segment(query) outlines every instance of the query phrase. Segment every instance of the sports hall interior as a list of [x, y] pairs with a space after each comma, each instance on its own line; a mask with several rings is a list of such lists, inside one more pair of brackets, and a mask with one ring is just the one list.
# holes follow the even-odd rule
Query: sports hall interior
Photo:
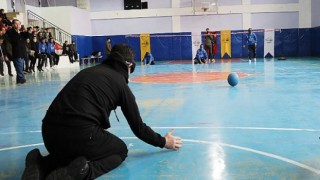
[[[130, 74], [129, 86], [136, 98], [142, 120], [157, 132], [163, 135], [171, 129], [175, 130], [174, 134], [183, 139], [183, 147], [178, 151], [156, 148], [141, 141], [132, 132], [120, 108], [116, 109], [119, 121], [113, 112], [110, 116], [111, 127], [109, 131], [122, 139], [129, 149], [128, 158], [117, 168], [98, 179], [219, 179], [320, 179], [320, 125], [319, 121], [320, 93], [320, 0], [141, 0], [114, 0], [0, 0], [0, 9], [4, 9], [9, 19], [18, 19], [25, 28], [38, 26], [40, 30], [49, 29], [57, 43], [61, 45], [57, 50], [60, 54], [60, 61], [56, 68], [45, 67], [43, 71], [25, 72], [26, 84], [16, 84], [16, 73], [12, 64], [12, 76], [9, 75], [7, 67], [4, 62], [4, 76], [0, 76], [0, 179], [9, 180], [20, 179], [25, 166], [25, 159], [27, 152], [38, 147], [43, 155], [48, 154], [43, 142], [41, 131], [42, 120], [50, 104], [62, 88], [81, 70], [98, 65], [107, 58], [106, 49], [106, 41], [109, 37], [112, 45], [126, 43], [135, 51], [134, 59], [137, 65], [134, 73]], [[194, 65], [193, 60], [200, 45], [204, 43], [206, 27], [216, 34], [216, 51], [213, 62]], [[246, 37], [250, 27], [257, 36], [257, 61], [248, 61], [248, 49]], [[62, 45], [66, 42], [75, 42], [78, 58], [76, 62], [70, 63], [68, 55], [61, 54]], [[151, 52], [155, 60], [155, 65], [144, 65], [142, 60], [146, 52]], [[239, 74], [237, 86], [230, 86], [226, 79], [231, 72]]]

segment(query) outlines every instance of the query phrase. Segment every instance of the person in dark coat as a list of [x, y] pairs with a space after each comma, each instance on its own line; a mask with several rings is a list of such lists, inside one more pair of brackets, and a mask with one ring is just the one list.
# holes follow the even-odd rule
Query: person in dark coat
[[19, 31], [20, 27], [20, 21], [16, 19], [15, 18], [12, 22], [12, 29], [11, 29], [7, 31], [8, 39], [12, 46], [12, 56], [14, 64], [17, 74], [17, 84], [22, 83], [20, 84], [24, 84], [26, 81], [23, 71], [24, 62], [26, 58], [27, 54], [26, 45], [26, 41], [27, 33], [23, 32], [20, 33]]
[[109, 119], [110, 113], [120, 106], [123, 113], [131, 129], [136, 136], [143, 141], [156, 147], [178, 150], [182, 147], [182, 142], [181, 138], [173, 136], [173, 130], [169, 131], [164, 137], [154, 131], [142, 121], [135, 98], [128, 85], [129, 72], [131, 73], [135, 70], [134, 55], [133, 51], [127, 44], [122, 44], [113, 46], [110, 56], [99, 65], [80, 71], [75, 77], [71, 79], [55, 98], [49, 108], [43, 120], [42, 129], [42, 133], [45, 146], [50, 154], [43, 158], [37, 148], [29, 152], [26, 158], [26, 167], [24, 171], [22, 179], [25, 180], [34, 177], [53, 179], [94, 179], [108, 172], [117, 167], [126, 159], [128, 151], [126, 144], [119, 138], [108, 131], [111, 125]]
[[3, 37], [0, 37], [0, 75], [3, 76], [4, 76], [4, 69], [3, 64], [4, 62], [7, 66], [8, 70], [8, 74], [11, 76], [12, 76], [11, 69], [11, 65], [7, 55], [7, 51], [5, 46]]

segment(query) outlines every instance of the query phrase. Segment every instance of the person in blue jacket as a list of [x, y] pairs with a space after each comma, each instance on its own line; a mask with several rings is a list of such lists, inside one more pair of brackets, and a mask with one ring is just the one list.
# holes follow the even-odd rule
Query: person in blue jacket
[[146, 53], [143, 60], [145, 66], [146, 65], [155, 65], [155, 63], [154, 58], [150, 52], [146, 52]]
[[197, 53], [195, 58], [194, 59], [194, 64], [201, 64], [206, 63], [208, 59], [208, 55], [206, 51], [204, 50], [203, 45], [202, 43], [200, 46], [200, 49], [197, 50]]
[[249, 28], [248, 31], [248, 36], [247, 34], [246, 38], [248, 49], [248, 53], [249, 61], [253, 60], [252, 59], [253, 56], [255, 62], [256, 60], [256, 55], [257, 39], [256, 34], [252, 32], [252, 28]]
[[59, 54], [58, 56], [55, 52], [55, 43], [53, 39], [54, 38], [50, 38], [47, 44], [47, 56], [49, 57], [50, 67], [52, 68], [56, 68], [57, 64], [58, 66], [59, 58]]
[[47, 43], [45, 41], [47, 40], [44, 38], [43, 37], [39, 43], [39, 54], [40, 58], [38, 64], [38, 69], [39, 71], [43, 71], [42, 66], [43, 68], [44, 63], [46, 67], [47, 65]]

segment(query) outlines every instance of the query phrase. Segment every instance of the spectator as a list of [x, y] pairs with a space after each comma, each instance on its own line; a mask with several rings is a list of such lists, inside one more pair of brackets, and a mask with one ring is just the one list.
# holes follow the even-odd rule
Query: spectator
[[24, 33], [20, 33], [19, 31], [20, 27], [20, 21], [16, 19], [15, 18], [12, 22], [12, 24], [13, 28], [7, 31], [9, 42], [11, 43], [12, 47], [12, 54], [15, 67], [17, 74], [17, 84], [22, 83], [20, 84], [24, 84], [26, 81], [26, 79], [23, 72], [23, 65], [27, 54], [26, 49], [26, 37]]
[[216, 42], [214, 33], [212, 32], [210, 32], [209, 28], [206, 28], [205, 39], [205, 50], [206, 50], [209, 57], [208, 56], [209, 60], [209, 64], [212, 60], [212, 62], [216, 61], [214, 59], [214, 53], [213, 49]]
[[197, 53], [195, 58], [194, 59], [194, 64], [201, 64], [206, 63], [206, 62], [208, 58], [207, 52], [203, 49], [203, 44], [201, 44], [200, 47], [201, 48], [197, 50]]
[[47, 50], [47, 54], [50, 60], [50, 67], [54, 69], [55, 69], [58, 64], [59, 60], [59, 54], [58, 56], [55, 52], [55, 43], [53, 39], [54, 38], [50, 38], [47, 45], [48, 46]]
[[0, 75], [3, 76], [4, 76], [4, 73], [3, 62], [5, 62], [7, 66], [8, 70], [8, 74], [11, 76], [12, 76], [11, 69], [11, 65], [9, 60], [7, 56], [7, 52], [4, 44], [4, 40], [1, 36], [0, 38]]
[[106, 51], [107, 57], [110, 55], [112, 47], [111, 43], [111, 39], [109, 38], [107, 38], [106, 45]]
[[43, 67], [44, 64], [46, 68], [47, 64], [47, 45], [45, 41], [47, 40], [43, 37], [41, 40], [41, 42], [39, 44], [39, 52], [40, 60], [38, 64], [38, 69], [39, 71], [43, 71], [42, 67]]
[[30, 40], [30, 42], [33, 38], [33, 28], [32, 27], [28, 27], [27, 29], [28, 37]]
[[9, 19], [7, 17], [5, 13], [4, 9], [0, 9], [0, 17], [2, 18], [2, 22], [7, 25], [10, 26], [12, 26], [13, 22], [12, 24]]
[[145, 66], [146, 65], [155, 65], [155, 63], [154, 58], [150, 52], [146, 52], [143, 60]]
[[110, 127], [109, 114], [119, 106], [127, 120], [131, 129], [138, 138], [147, 143], [156, 147], [178, 150], [182, 147], [182, 141], [180, 137], [172, 136], [173, 130], [169, 131], [164, 137], [154, 131], [142, 121], [135, 98], [128, 85], [128, 69], [132, 73], [135, 67], [133, 50], [127, 45], [114, 45], [110, 55], [102, 64], [80, 71], [73, 79], [68, 82], [54, 100], [47, 111], [42, 123], [42, 132], [44, 143], [49, 153], [47, 157], [42, 157], [38, 149], [35, 149], [29, 152], [26, 158], [26, 167], [22, 176], [22, 180], [26, 180], [35, 177], [43, 178], [47, 175], [46, 179], [73, 179], [77, 180], [88, 179], [95, 179], [117, 167], [126, 159], [128, 151], [126, 144], [119, 138], [108, 131]]
[[10, 61], [14, 61], [13, 60], [12, 51], [12, 46], [10, 42], [9, 41], [8, 34], [6, 33], [6, 29], [3, 28], [0, 34], [1, 34], [0, 38], [4, 39], [4, 48], [6, 51], [6, 55], [9, 60], [9, 61], [6, 61], [7, 66], [8, 68], [8, 72], [9, 76], [13, 76], [11, 69], [11, 65]]
[[35, 72], [35, 67], [36, 61], [38, 58], [38, 67], [37, 65], [39, 72], [40, 70], [40, 64], [42, 60], [43, 57], [39, 55], [39, 42], [37, 41], [37, 37], [35, 36], [34, 35], [33, 40], [31, 43], [31, 47], [30, 56], [29, 56], [31, 60], [31, 62], [30, 67], [33, 72]]
[[76, 62], [74, 61], [78, 61], [78, 53], [76, 49], [76, 46], [75, 41], [71, 41], [73, 42], [69, 45], [69, 58], [71, 63]]
[[43, 33], [43, 36], [47, 39], [45, 40], [50, 40], [48, 39], [52, 38], [52, 36], [51, 31], [50, 33], [48, 28], [46, 28]]
[[31, 71], [29, 66], [30, 60], [29, 53], [30, 55], [31, 49], [31, 42], [29, 38], [27, 38], [26, 41], [26, 51], [27, 53], [24, 65], [26, 66], [24, 66], [24, 70], [26, 73], [30, 73], [33, 71]]
[[[62, 50], [63, 48], [62, 55], [68, 55], [69, 53], [69, 48], [68, 41], [65, 41], [63, 44]], [[71, 61], [70, 60], [70, 62], [71, 62]]]

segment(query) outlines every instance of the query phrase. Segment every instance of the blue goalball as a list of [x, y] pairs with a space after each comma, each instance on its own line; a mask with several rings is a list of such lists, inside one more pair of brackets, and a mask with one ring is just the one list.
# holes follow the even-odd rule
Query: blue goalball
[[228, 80], [227, 78], [229, 85], [233, 87], [237, 85], [239, 80], [239, 75], [238, 77], [237, 73], [230, 73], [228, 76]]

